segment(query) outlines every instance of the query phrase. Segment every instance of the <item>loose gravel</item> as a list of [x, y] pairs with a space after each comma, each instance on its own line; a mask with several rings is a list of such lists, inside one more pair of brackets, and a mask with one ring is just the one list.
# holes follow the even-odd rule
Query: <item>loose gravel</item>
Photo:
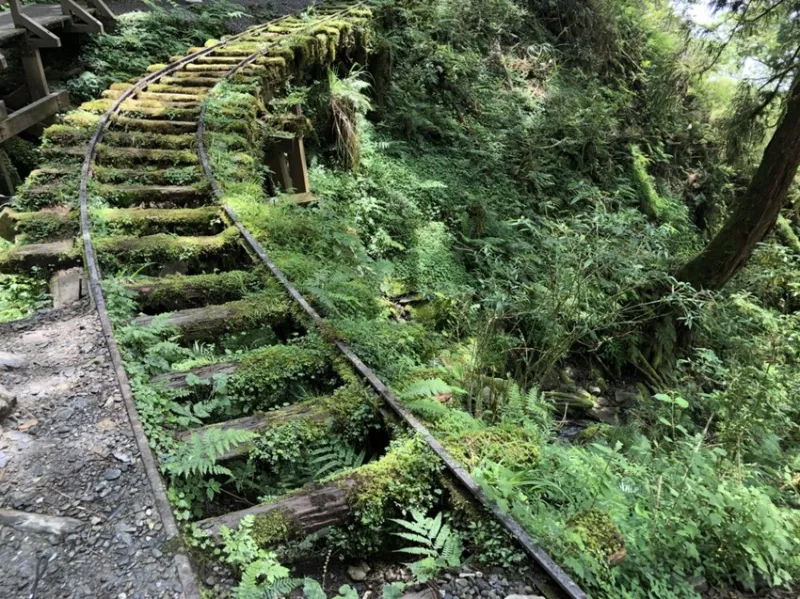
[[0, 325], [0, 351], [25, 358], [22, 367], [0, 368], [0, 387], [18, 400], [10, 416], [0, 423], [0, 515], [12, 510], [80, 521], [78, 529], [61, 535], [36, 532], [0, 518], [0, 598], [100, 597], [123, 598], [183, 597], [183, 594], [133, 435], [111, 365], [97, 315], [86, 300], [63, 309], [41, 313], [28, 320]]

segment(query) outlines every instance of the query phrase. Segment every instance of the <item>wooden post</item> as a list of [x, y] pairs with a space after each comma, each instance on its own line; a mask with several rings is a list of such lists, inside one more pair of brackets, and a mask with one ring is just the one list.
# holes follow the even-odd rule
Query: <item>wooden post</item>
[[34, 47], [28, 46], [22, 49], [21, 57], [28, 87], [30, 92], [31, 100], [35, 101], [49, 95], [49, 87], [46, 79], [39, 49]]
[[308, 193], [310, 189], [303, 142], [302, 138], [297, 138], [293, 134], [279, 133], [272, 138], [271, 148], [267, 150], [267, 166], [275, 173], [274, 181], [275, 185], [285, 191], [293, 190], [293, 193], [300, 194]]
[[301, 136], [293, 139], [291, 145], [291, 151], [287, 153], [289, 168], [289, 172], [295, 194], [308, 193], [310, 190], [310, 184], [307, 170], [303, 140]]

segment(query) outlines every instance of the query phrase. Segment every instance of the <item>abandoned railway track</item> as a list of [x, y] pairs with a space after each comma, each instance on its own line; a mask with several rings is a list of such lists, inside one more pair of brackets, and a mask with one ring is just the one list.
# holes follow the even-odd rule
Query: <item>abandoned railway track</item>
[[[31, 239], [0, 258], [0, 271], [34, 267], [58, 270], [79, 263], [82, 251], [68, 240], [48, 240], [80, 231], [85, 267], [124, 400], [168, 535], [179, 537], [179, 528], [160, 473], [171, 468], [156, 457], [224, 431], [243, 431], [236, 442], [227, 443], [211, 460], [221, 465], [247, 456], [260, 434], [291, 422], [318, 428], [323, 436], [333, 427], [348, 427], [355, 415], [373, 411], [381, 422], [367, 450], [375, 459], [262, 502], [247, 501], [230, 492], [193, 525], [218, 540], [222, 526], [234, 528], [249, 514], [263, 523], [263, 542], [283, 541], [347, 521], [356, 508], [363, 510], [357, 490], [374, 479], [425, 478], [409, 456], [421, 447], [437, 456], [449, 477], [492, 515], [527, 553], [550, 584], [543, 591], [554, 596], [582, 599], [586, 596], [513, 519], [501, 511], [459, 463], [344, 341], [331, 332], [315, 307], [290, 282], [226, 200], [226, 189], [214, 163], [231, 162], [234, 172], [249, 166], [226, 155], [243, 156], [248, 142], [266, 127], [271, 132], [276, 186], [302, 192], [286, 198], [303, 203], [309, 199], [302, 147], [303, 116], [295, 114], [254, 118], [252, 106], [242, 102], [242, 89], [270, 100], [289, 77], [301, 80], [318, 67], [365, 53], [369, 11], [360, 5], [331, 2], [245, 31], [153, 68], [138, 81], [113, 85], [99, 101], [89, 103], [50, 129], [43, 152], [51, 164], [32, 175], [21, 194], [24, 204], [45, 210], [6, 214], [5, 233]], [[135, 379], [148, 369], [126, 370], [113, 303], [129, 297], [141, 315], [126, 324], [128, 332], [155, 328], [172, 331], [181, 347], [246, 337], [253, 347], [154, 376], [152, 382], [174, 399], [205, 404], [207, 415], [190, 407], [184, 430], [166, 430], [154, 439], [154, 426], [137, 406]], [[215, 390], [221, 380], [247, 402], [212, 410]], [[198, 595], [188, 558], [180, 552], [177, 559], [187, 596]], [[228, 84], [239, 94], [234, 102], [215, 101]], [[409, 442], [387, 446], [386, 437], [410, 432]], [[70, 212], [51, 209], [77, 193]], [[189, 472], [212, 479], [221, 469]]]

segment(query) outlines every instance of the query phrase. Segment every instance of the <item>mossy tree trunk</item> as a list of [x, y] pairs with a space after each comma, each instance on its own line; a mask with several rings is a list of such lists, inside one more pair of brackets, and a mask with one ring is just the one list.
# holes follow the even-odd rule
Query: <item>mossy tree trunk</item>
[[764, 152], [762, 159], [744, 194], [738, 198], [733, 211], [719, 232], [702, 252], [679, 270], [676, 275], [677, 279], [690, 283], [694, 288], [716, 290], [723, 287], [749, 259], [755, 247], [775, 226], [781, 207], [800, 164], [800, 75], [796, 75], [792, 85], [785, 112]]

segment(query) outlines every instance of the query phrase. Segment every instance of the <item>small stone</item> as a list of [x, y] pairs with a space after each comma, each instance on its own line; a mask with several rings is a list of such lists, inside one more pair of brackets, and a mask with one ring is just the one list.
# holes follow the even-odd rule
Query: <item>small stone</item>
[[366, 580], [368, 573], [370, 569], [368, 565], [363, 562], [357, 566], [352, 566], [348, 567], [347, 572], [349, 577], [354, 581], [360, 582]]
[[476, 570], [475, 575], [477, 578], [481, 578], [483, 577], [483, 573], [481, 571], [477, 571]]
[[17, 400], [16, 396], [7, 391], [4, 387], [0, 386], [0, 421], [11, 415], [17, 404]]
[[455, 582], [457, 587], [460, 589], [464, 589], [468, 588], [469, 584], [469, 582], [464, 578], [457, 578]]
[[[512, 594], [514, 595], [507, 595], [504, 599], [546, 599], [539, 595], [526, 594], [524, 595]], [[531, 587], [525, 587], [527, 589]]]
[[70, 408], [63, 408], [57, 411], [57, 418], [64, 421], [69, 420], [72, 416], [75, 411]]
[[112, 481], [118, 479], [121, 475], [121, 470], [116, 468], [110, 468], [105, 471], [104, 476], [105, 480]]
[[217, 584], [217, 579], [214, 575], [209, 575], [204, 581], [207, 586], [212, 587], [216, 584]]
[[163, 556], [163, 553], [157, 548], [153, 548], [152, 550], [152, 554], [154, 558], [159, 559]]
[[133, 463], [133, 459], [130, 455], [125, 452], [117, 450], [112, 453], [113, 456], [122, 463], [127, 464]]
[[0, 370], [16, 370], [24, 368], [27, 364], [26, 358], [22, 355], [5, 352], [0, 352]]

